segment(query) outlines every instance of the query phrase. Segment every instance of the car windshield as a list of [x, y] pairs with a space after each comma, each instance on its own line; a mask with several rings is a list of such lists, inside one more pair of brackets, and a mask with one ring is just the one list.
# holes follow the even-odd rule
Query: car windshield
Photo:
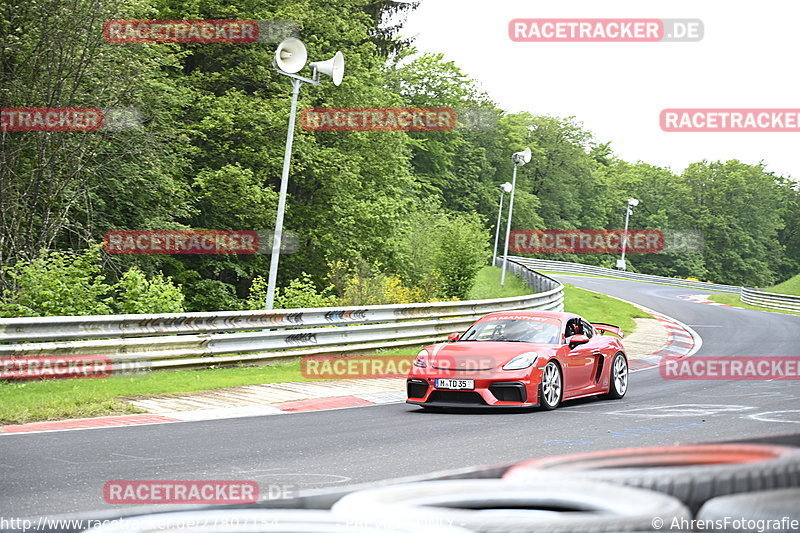
[[461, 337], [461, 341], [491, 341], [524, 342], [552, 344], [557, 344], [560, 336], [560, 327], [557, 323], [531, 320], [509, 320], [496, 320], [482, 321], [475, 324]]

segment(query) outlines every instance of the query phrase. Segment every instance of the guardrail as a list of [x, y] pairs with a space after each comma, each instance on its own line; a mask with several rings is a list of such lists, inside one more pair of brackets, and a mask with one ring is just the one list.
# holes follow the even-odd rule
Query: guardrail
[[740, 293], [741, 287], [736, 286], [688, 280], [661, 276], [622, 271], [603, 267], [568, 262], [518, 257], [509, 257], [530, 269], [602, 276], [655, 283], [660, 283], [700, 289], [736, 293]]
[[800, 296], [789, 295], [760, 291], [755, 289], [742, 287], [740, 295], [741, 301], [748, 304], [791, 311], [800, 312]]
[[233, 365], [267, 361], [307, 355], [361, 352], [380, 348], [421, 344], [442, 340], [450, 333], [462, 331], [477, 318], [491, 312], [522, 309], [563, 310], [563, 286], [551, 278], [532, 271], [518, 263], [509, 261], [511, 270], [521, 275], [537, 294], [497, 299], [354, 307], [232, 312], [13, 318], [0, 320], [0, 357], [91, 356], [107, 358], [115, 372]]
[[800, 296], [782, 294], [766, 292], [751, 288], [704, 282], [628, 272], [607, 268], [568, 262], [516, 257], [509, 258], [530, 269], [602, 276], [656, 283], [662, 283], [685, 287], [735, 293], [739, 293], [741, 301], [747, 304], [776, 309], [800, 312]]

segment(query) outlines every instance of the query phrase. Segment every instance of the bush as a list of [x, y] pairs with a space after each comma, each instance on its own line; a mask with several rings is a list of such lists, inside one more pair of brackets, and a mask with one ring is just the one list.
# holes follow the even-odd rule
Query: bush
[[[319, 293], [311, 278], [307, 273], [303, 272], [300, 277], [290, 281], [288, 287], [276, 289], [274, 308], [279, 309], [305, 308], [326, 307], [336, 305], [336, 299], [330, 286]], [[263, 309], [265, 305], [268, 284], [268, 280], [262, 276], [256, 276], [250, 288], [249, 296], [245, 303], [246, 309]]]
[[111, 305], [110, 286], [106, 283], [99, 264], [100, 254], [100, 245], [95, 245], [80, 254], [56, 251], [46, 251], [39, 257], [31, 261], [21, 261], [12, 266], [3, 269], [10, 282], [0, 298], [0, 316], [9, 317], [108, 314], [112, 312]]
[[184, 311], [184, 296], [179, 286], [175, 285], [170, 278], [160, 273], [149, 280], [138, 267], [131, 267], [114, 287], [116, 294], [115, 307], [119, 313], [129, 314], [144, 313], [175, 313]]
[[347, 306], [374, 305], [421, 302], [427, 301], [421, 289], [406, 287], [398, 276], [384, 273], [378, 263], [369, 264], [360, 259], [354, 266], [342, 261], [328, 265], [331, 269], [329, 276], [335, 289], [339, 295], [339, 304]]
[[473, 284], [478, 271], [489, 261], [489, 236], [479, 218], [475, 215], [459, 215], [445, 218], [441, 224], [438, 241], [433, 249], [434, 263], [436, 270], [440, 273], [443, 293], [448, 298], [465, 299]]
[[126, 313], [162, 313], [183, 311], [184, 296], [180, 287], [161, 274], [149, 279], [135, 266], [125, 272], [117, 284], [109, 285], [101, 273], [101, 245], [94, 245], [81, 253], [54, 251], [44, 251], [40, 257], [29, 262], [20, 262], [11, 267], [4, 268], [4, 273], [10, 280], [0, 299], [0, 317], [40, 316], [101, 315], [117, 312]]
[[231, 311], [240, 310], [242, 306], [240, 301], [237, 297], [233, 286], [218, 280], [208, 279], [195, 279], [183, 282], [186, 292], [186, 307], [193, 311]]
[[472, 286], [479, 270], [486, 265], [490, 257], [489, 246], [490, 235], [477, 215], [448, 215], [434, 212], [430, 213], [423, 209], [411, 216], [397, 238], [401, 257], [401, 278], [422, 291], [426, 300], [437, 299], [464, 299]]

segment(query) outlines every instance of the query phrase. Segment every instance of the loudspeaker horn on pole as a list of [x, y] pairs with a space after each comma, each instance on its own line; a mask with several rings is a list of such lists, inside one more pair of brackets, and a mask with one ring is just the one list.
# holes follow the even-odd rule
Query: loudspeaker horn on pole
[[307, 51], [303, 42], [296, 38], [288, 38], [279, 43], [278, 47], [275, 53], [275, 61], [278, 67], [285, 72], [290, 73], [297, 73], [305, 66], [307, 59]]
[[331, 59], [324, 61], [310, 63], [310, 67], [317, 70], [317, 72], [330, 76], [333, 80], [334, 85], [339, 86], [342, 81], [344, 73], [344, 57], [341, 51], [337, 51], [335, 55]]
[[523, 151], [515, 153], [511, 156], [515, 164], [519, 166], [529, 163], [532, 157], [531, 149], [528, 147]]

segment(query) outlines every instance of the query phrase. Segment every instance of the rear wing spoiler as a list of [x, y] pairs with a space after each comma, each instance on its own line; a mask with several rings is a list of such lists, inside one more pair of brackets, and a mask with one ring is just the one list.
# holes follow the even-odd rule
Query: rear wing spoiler
[[608, 324], [602, 323], [592, 323], [592, 326], [602, 334], [609, 333], [617, 336], [623, 339], [624, 335], [622, 330], [620, 327]]

